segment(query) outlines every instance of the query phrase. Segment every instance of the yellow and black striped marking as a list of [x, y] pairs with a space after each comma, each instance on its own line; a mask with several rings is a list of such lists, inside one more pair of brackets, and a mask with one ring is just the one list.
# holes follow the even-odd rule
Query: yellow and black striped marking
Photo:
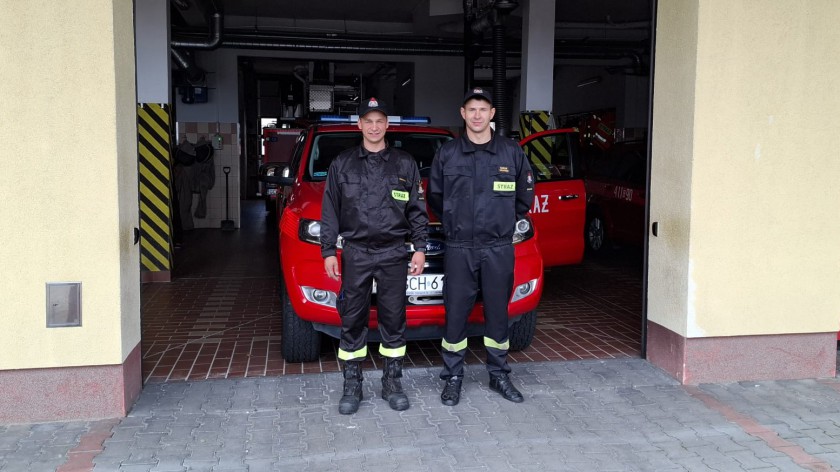
[[549, 111], [527, 111], [520, 114], [520, 133], [522, 139], [532, 134], [554, 128], [551, 124], [551, 117]]
[[172, 225], [171, 184], [170, 109], [169, 104], [138, 104], [138, 139], [141, 247], [141, 270], [158, 272], [171, 270]]
[[[552, 150], [545, 147], [546, 142], [542, 140], [535, 140], [528, 143], [527, 155], [535, 171], [538, 175], [547, 178], [551, 175], [549, 168], [552, 162]], [[520, 113], [520, 132], [522, 139], [532, 134], [553, 128], [549, 111], [530, 111]]]

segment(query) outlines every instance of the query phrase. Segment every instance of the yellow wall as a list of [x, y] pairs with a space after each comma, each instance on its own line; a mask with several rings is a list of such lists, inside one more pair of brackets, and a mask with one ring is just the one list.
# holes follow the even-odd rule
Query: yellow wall
[[826, 332], [840, 328], [840, 210], [840, 160], [835, 139], [840, 97], [835, 84], [840, 73], [840, 31], [835, 24], [840, 15], [840, 2], [833, 0], [736, 0], [679, 0], [658, 3], [652, 160], [651, 221], [660, 221], [660, 237], [650, 239], [649, 319], [687, 337]]
[[[139, 252], [132, 239], [138, 219], [134, 57], [132, 1], [126, 0], [89, 0], [74, 2], [0, 0], [0, 17], [8, 19], [0, 30], [0, 135], [2, 141], [0, 230], [0, 370], [65, 366], [120, 364], [140, 340], [139, 293]], [[45, 282], [78, 281], [82, 283], [82, 327], [46, 329]]]

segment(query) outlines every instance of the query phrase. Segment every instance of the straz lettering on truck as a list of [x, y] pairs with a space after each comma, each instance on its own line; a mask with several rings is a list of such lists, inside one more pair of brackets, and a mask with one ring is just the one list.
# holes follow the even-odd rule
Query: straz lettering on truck
[[620, 199], [628, 201], [632, 201], [633, 197], [633, 189], [617, 186], [613, 190], [614, 198]]
[[549, 213], [548, 203], [549, 199], [549, 195], [545, 194], [543, 195], [534, 195], [534, 204], [532, 208], [531, 213]]

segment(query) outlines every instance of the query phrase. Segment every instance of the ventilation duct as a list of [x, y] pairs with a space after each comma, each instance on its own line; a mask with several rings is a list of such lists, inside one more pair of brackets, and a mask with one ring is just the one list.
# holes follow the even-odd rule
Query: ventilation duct
[[182, 51], [177, 48], [211, 50], [218, 48], [222, 43], [222, 35], [223, 23], [221, 14], [215, 12], [212, 17], [209, 39], [202, 41], [182, 41], [174, 40], [170, 41], [170, 47], [171, 55], [178, 66], [184, 73], [186, 80], [191, 84], [199, 84], [204, 82], [206, 72], [196, 65], [192, 56], [186, 51]]
[[205, 71], [196, 65], [192, 56], [188, 52], [170, 48], [171, 56], [181, 71], [182, 70], [185, 78], [189, 84], [196, 85], [203, 84], [206, 75]]
[[222, 37], [223, 23], [221, 13], [213, 13], [210, 30], [209, 39], [202, 41], [184, 41], [174, 40], [170, 41], [170, 46], [174, 48], [199, 49], [203, 49], [210, 50], [215, 49], [222, 44]]

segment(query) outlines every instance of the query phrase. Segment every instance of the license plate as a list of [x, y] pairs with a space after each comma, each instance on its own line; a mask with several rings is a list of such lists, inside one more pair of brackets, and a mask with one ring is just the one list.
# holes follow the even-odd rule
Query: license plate
[[[406, 295], [411, 296], [419, 296], [442, 295], [443, 281], [445, 275], [439, 274], [425, 274], [417, 276], [407, 276], [406, 281]], [[377, 289], [376, 281], [374, 279], [373, 284], [373, 293], [376, 293]]]

